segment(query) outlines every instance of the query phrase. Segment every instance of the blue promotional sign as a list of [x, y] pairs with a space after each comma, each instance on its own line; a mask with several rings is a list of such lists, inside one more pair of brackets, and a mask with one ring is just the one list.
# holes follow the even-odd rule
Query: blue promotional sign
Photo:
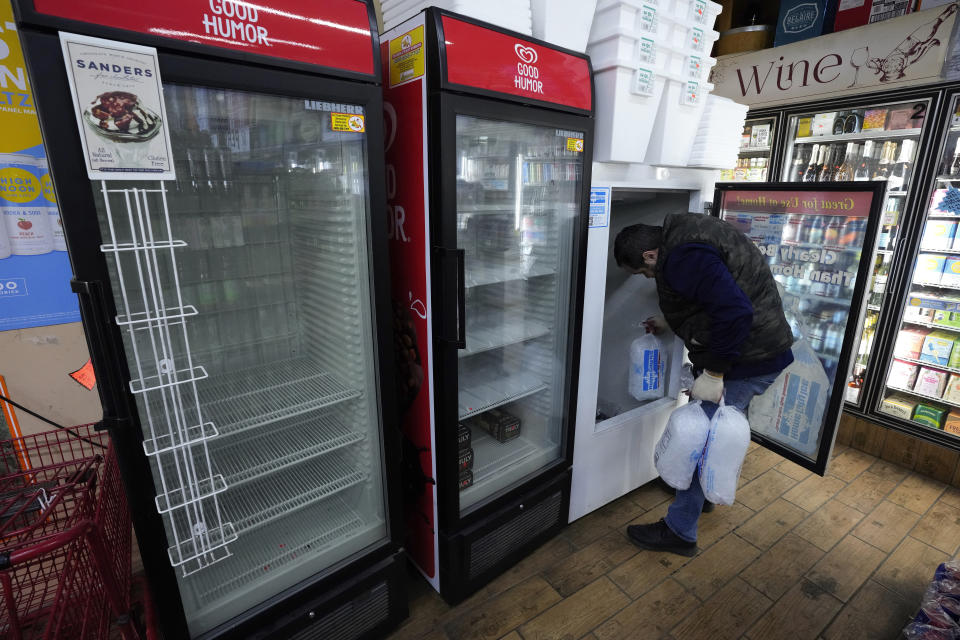
[[58, 208], [20, 46], [10, 5], [7, 0], [0, 0], [0, 48], [7, 50], [3, 69], [12, 86], [5, 85], [7, 100], [0, 110], [0, 189], [0, 331], [80, 321], [77, 298], [70, 290], [71, 271]]
[[607, 227], [609, 223], [609, 217], [611, 202], [611, 187], [592, 187], [590, 192], [589, 225], [590, 228]]

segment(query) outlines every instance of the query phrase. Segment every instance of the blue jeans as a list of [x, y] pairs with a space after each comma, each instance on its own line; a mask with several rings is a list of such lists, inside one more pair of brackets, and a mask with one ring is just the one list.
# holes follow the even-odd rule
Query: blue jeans
[[[694, 543], [697, 538], [697, 525], [705, 500], [696, 471], [695, 472], [689, 488], [685, 490], [677, 490], [675, 499], [669, 508], [665, 521], [670, 530], [682, 539]], [[775, 380], [779, 373], [773, 373], [755, 377], [726, 381], [724, 385], [724, 403], [729, 406], [734, 406], [746, 412], [752, 398], [763, 393]], [[717, 403], [703, 402], [702, 406], [708, 417], [712, 418], [718, 407]]]

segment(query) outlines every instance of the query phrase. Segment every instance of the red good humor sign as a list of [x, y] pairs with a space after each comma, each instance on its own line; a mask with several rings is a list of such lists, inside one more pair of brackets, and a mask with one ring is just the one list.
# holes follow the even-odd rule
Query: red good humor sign
[[723, 208], [727, 211], [777, 213], [789, 213], [853, 217], [869, 217], [874, 193], [867, 191], [848, 192], [844, 191], [766, 191], [732, 190], [724, 192]]

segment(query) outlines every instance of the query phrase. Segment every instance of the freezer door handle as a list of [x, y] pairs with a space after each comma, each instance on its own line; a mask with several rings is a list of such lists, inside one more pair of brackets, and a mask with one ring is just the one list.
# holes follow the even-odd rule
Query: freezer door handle
[[[458, 349], [466, 348], [465, 291], [465, 251], [461, 249], [452, 250], [435, 246], [432, 251], [437, 256], [444, 301], [451, 299], [456, 288], [456, 317], [453, 321], [457, 324], [455, 332], [447, 316], [443, 316], [441, 323], [442, 330], [440, 339], [453, 345]], [[455, 280], [453, 281], [454, 270], [451, 268], [450, 259], [454, 254], [456, 259]]]
[[71, 279], [71, 288], [78, 296], [86, 336], [95, 373], [97, 377], [98, 389], [104, 411], [103, 426], [107, 428], [126, 427], [132, 422], [126, 411], [120, 409], [125, 406], [122, 377], [120, 373], [121, 362], [118, 355], [112, 347], [109, 315], [105, 302], [102, 283], [95, 281], [87, 281]]
[[457, 349], [466, 349], [466, 327], [465, 304], [465, 249], [457, 249], [457, 274], [458, 282], [457, 286], [458, 306], [458, 318], [457, 323], [458, 327], [457, 336]]

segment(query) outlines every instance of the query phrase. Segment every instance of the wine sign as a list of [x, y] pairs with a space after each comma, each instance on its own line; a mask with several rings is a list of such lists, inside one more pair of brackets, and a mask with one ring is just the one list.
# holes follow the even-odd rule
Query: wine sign
[[960, 4], [950, 4], [834, 34], [826, 35], [779, 47], [759, 51], [721, 57], [712, 71], [710, 80], [715, 86], [713, 93], [756, 108], [841, 95], [847, 96], [882, 89], [937, 82], [945, 70], [954, 67], [953, 61], [945, 65], [951, 52], [951, 36]]

